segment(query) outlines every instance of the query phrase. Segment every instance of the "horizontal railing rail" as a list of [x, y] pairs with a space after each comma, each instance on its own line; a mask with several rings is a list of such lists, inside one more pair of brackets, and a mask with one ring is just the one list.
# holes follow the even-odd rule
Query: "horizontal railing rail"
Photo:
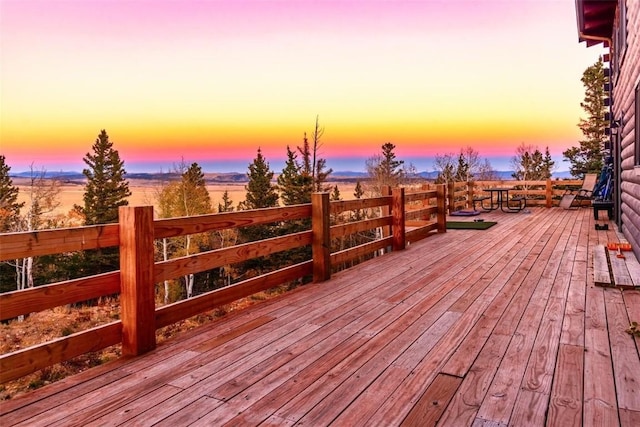
[[[404, 189], [384, 190], [388, 195], [363, 199], [330, 202], [328, 193], [313, 193], [311, 204], [154, 220], [152, 207], [120, 207], [119, 224], [101, 225], [62, 229], [0, 234], [0, 261], [119, 246], [121, 270], [0, 294], [0, 320], [7, 320], [31, 313], [120, 293], [120, 320], [6, 354], [0, 355], [0, 382], [6, 382], [80, 355], [121, 343], [123, 355], [138, 355], [155, 348], [158, 329], [270, 288], [311, 276], [315, 282], [329, 279], [333, 266], [386, 249], [402, 250], [407, 241], [415, 241], [432, 233], [446, 231], [445, 188], [439, 185], [436, 190], [420, 191], [406, 194]], [[155, 307], [155, 285], [164, 281], [304, 246], [312, 246], [312, 259], [170, 304]], [[311, 219], [311, 230], [231, 246], [164, 261], [154, 261], [155, 240], [300, 219]], [[373, 241], [330, 253], [331, 239], [375, 229], [384, 231]], [[347, 211], [379, 210], [377, 217], [331, 225], [331, 219]], [[405, 230], [405, 217], [423, 220], [423, 226]]]
[[484, 197], [488, 197], [488, 193], [482, 190], [494, 187], [510, 187], [514, 189], [508, 193], [515, 197], [525, 197], [527, 206], [543, 206], [549, 208], [559, 205], [559, 201], [567, 188], [580, 187], [583, 180], [500, 180], [486, 181], [452, 182], [448, 183], [447, 196], [447, 210], [449, 214], [460, 209], [474, 209], [474, 199], [478, 199]]

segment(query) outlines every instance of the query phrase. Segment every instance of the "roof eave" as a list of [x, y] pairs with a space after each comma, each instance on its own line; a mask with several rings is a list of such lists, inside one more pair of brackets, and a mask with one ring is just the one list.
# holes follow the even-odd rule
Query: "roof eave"
[[576, 4], [576, 12], [579, 40], [580, 42], [584, 41], [590, 46], [603, 42], [609, 41], [612, 37], [613, 27], [617, 5], [617, 0], [575, 0]]

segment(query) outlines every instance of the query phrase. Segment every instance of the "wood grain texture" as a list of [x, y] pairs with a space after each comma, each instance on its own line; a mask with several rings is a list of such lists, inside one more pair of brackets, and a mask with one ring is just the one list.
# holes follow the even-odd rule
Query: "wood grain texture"
[[398, 188], [393, 190], [393, 202], [391, 211], [392, 217], [392, 238], [393, 236], [392, 250], [397, 251], [405, 249], [406, 244], [405, 229], [405, 193], [404, 188]]
[[414, 406], [400, 425], [408, 427], [417, 426], [435, 426], [461, 383], [462, 379], [458, 377], [440, 374], [436, 378]]
[[568, 426], [582, 426], [582, 402], [584, 367], [584, 347], [571, 345], [561, 344], [558, 353], [556, 372], [551, 393], [547, 421], [547, 425]]
[[122, 338], [122, 325], [120, 321], [97, 327], [43, 344], [30, 347], [26, 349], [0, 356], [0, 384], [15, 379], [40, 369], [92, 351], [96, 351], [119, 343]]
[[136, 356], [151, 350], [156, 347], [155, 333], [156, 329], [155, 318], [154, 255], [153, 224], [153, 207], [132, 207], [124, 206], [119, 208], [120, 226], [120, 249], [121, 289], [120, 302], [122, 325], [122, 351], [124, 356]]
[[119, 227], [116, 223], [107, 225], [101, 225], [60, 229], [25, 232], [7, 233], [0, 234], [0, 261], [67, 252], [76, 252], [91, 249], [119, 246]]
[[610, 274], [608, 257], [606, 252], [607, 250], [604, 245], [599, 245], [594, 248], [593, 257], [594, 283], [601, 286], [612, 286], [612, 282]]
[[185, 275], [204, 271], [226, 265], [233, 264], [249, 259], [265, 256], [282, 251], [312, 244], [312, 231], [304, 231], [287, 235], [234, 246], [200, 253], [193, 255], [156, 263], [154, 271], [154, 282], [158, 283]]
[[164, 219], [159, 219], [154, 222], [154, 238], [159, 239], [169, 237], [174, 237], [211, 231], [277, 222], [280, 221], [307, 218], [311, 217], [311, 204], [269, 208], [250, 210], [241, 210], [234, 212], [228, 212], [196, 216]]
[[391, 194], [387, 196], [385, 196], [362, 199], [357, 199], [342, 201], [330, 201], [330, 213], [335, 214], [347, 211], [352, 211], [373, 208], [383, 206], [389, 206], [392, 202]]
[[20, 315], [41, 311], [63, 305], [89, 300], [103, 296], [115, 294], [120, 292], [120, 272], [116, 271], [98, 275], [40, 286], [21, 291], [16, 291], [0, 294], [0, 320], [12, 319]]
[[312, 196], [312, 240], [313, 282], [320, 282], [328, 280], [331, 275], [331, 257], [330, 259], [331, 243], [329, 212], [330, 208], [329, 201], [329, 193], [314, 193]]
[[331, 238], [343, 237], [363, 231], [374, 229], [379, 227], [390, 226], [392, 223], [392, 218], [389, 216], [377, 218], [335, 225], [330, 227], [330, 234]]
[[312, 265], [309, 261], [240, 282], [230, 286], [205, 293], [189, 299], [158, 308], [155, 313], [157, 328], [164, 327], [186, 318], [208, 311], [237, 300], [274, 287], [310, 274], [312, 270]]
[[[640, 291], [595, 287], [593, 280], [592, 254], [595, 247], [617, 237], [594, 229], [591, 210], [531, 209], [531, 214], [484, 213], [485, 218], [499, 223], [483, 233], [434, 233], [428, 238], [335, 274], [326, 282], [308, 284], [277, 298], [257, 304], [167, 342], [141, 357], [125, 359], [97, 368], [101, 374], [69, 378], [2, 405], [0, 423], [62, 424], [65, 418], [92, 424], [229, 425], [400, 425], [403, 421], [455, 426], [636, 425], [638, 418], [635, 384], [640, 378], [637, 340], [624, 332], [630, 320], [639, 314]], [[170, 323], [185, 313], [210, 307], [217, 300], [207, 297], [180, 307], [158, 309], [155, 317]], [[228, 290], [230, 299], [262, 284], [255, 282], [241, 292], [241, 288]], [[287, 274], [309, 270], [310, 264], [295, 266]]]

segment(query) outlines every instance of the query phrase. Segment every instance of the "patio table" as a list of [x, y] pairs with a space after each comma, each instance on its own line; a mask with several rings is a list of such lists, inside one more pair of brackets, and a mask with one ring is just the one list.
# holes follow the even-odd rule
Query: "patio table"
[[489, 207], [485, 207], [482, 203], [481, 207], [486, 210], [495, 210], [499, 208], [504, 212], [513, 213], [520, 211], [526, 207], [526, 199], [523, 197], [512, 198], [511, 201], [518, 201], [518, 206], [513, 206], [509, 204], [509, 191], [513, 191], [514, 187], [494, 187], [492, 188], [487, 188], [482, 190], [490, 193], [490, 203]]

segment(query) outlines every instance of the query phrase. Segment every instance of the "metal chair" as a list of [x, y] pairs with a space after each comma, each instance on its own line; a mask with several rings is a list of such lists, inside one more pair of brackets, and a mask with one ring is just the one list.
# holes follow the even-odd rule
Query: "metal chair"
[[561, 200], [559, 206], [565, 209], [569, 209], [573, 206], [575, 199], [580, 200], [591, 199], [597, 180], [598, 175], [594, 173], [585, 174], [582, 185], [581, 189], [575, 190], [567, 189], [563, 195]]

